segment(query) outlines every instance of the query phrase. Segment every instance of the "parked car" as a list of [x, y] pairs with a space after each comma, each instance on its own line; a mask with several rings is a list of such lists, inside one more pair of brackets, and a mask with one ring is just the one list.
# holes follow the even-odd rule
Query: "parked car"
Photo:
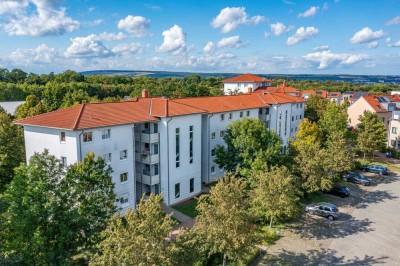
[[350, 191], [347, 187], [341, 186], [336, 186], [336, 185], [329, 191], [324, 191], [324, 193], [325, 193], [341, 197], [343, 198], [346, 197], [350, 195]]
[[371, 183], [371, 181], [367, 178], [361, 174], [353, 172], [345, 172], [343, 175], [343, 180], [345, 181], [354, 183], [359, 184], [366, 186], [369, 186]]
[[380, 175], [386, 175], [390, 172], [388, 170], [385, 166], [379, 165], [369, 165], [359, 168], [363, 171], [369, 172], [376, 173]]
[[331, 221], [335, 219], [338, 219], [340, 215], [339, 210], [334, 204], [323, 202], [319, 203], [306, 206], [306, 212], [314, 215], [318, 215], [327, 218]]

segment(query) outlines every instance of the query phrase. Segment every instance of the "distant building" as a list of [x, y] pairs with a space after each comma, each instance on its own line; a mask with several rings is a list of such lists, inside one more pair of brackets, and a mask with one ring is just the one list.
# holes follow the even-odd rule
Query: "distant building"
[[367, 92], [361, 91], [357, 91], [355, 92], [354, 93], [350, 99], [349, 97], [349, 103], [352, 104], [354, 103], [359, 99], [364, 96], [366, 96], [370, 94]]
[[224, 94], [227, 95], [231, 94], [244, 93], [253, 92], [259, 88], [260, 87], [267, 87], [271, 86], [272, 80], [261, 77], [252, 74], [246, 73], [248, 74], [245, 74], [226, 79], [222, 81], [224, 84]]
[[15, 113], [16, 108], [20, 105], [24, 103], [26, 101], [9, 101], [7, 102], [0, 102], [0, 106], [6, 110], [8, 114], [14, 115]]

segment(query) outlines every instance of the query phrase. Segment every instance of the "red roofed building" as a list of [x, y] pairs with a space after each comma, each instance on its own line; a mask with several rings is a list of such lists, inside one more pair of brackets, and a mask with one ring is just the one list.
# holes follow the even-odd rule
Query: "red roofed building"
[[224, 84], [224, 94], [228, 95], [233, 94], [253, 92], [258, 88], [261, 87], [266, 87], [271, 86], [272, 80], [261, 77], [251, 74], [247, 73], [247, 74], [240, 75], [223, 80], [222, 81]]

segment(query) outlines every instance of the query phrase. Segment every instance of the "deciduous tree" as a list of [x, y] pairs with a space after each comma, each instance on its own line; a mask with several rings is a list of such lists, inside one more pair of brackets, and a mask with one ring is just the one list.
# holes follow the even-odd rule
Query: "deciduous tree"
[[348, 117], [347, 110], [344, 106], [340, 106], [335, 103], [331, 102], [327, 104], [326, 109], [322, 116], [318, 122], [324, 140], [328, 139], [329, 135], [336, 131], [347, 132], [347, 127]]
[[314, 143], [321, 143], [322, 139], [322, 135], [319, 128], [318, 124], [307, 119], [303, 119], [299, 124], [299, 130], [295, 137], [297, 137], [295, 139], [292, 143], [294, 148], [300, 147], [302, 145], [310, 145]]
[[15, 113], [17, 119], [20, 119], [40, 114], [45, 112], [46, 111], [41, 101], [37, 96], [33, 95], [28, 95], [25, 102], [17, 107]]
[[372, 113], [366, 110], [363, 115], [359, 117], [360, 122], [357, 127], [358, 127], [357, 138], [357, 146], [358, 150], [364, 154], [364, 159], [366, 155], [371, 155], [374, 151], [385, 147], [386, 143], [386, 136], [387, 132], [382, 121], [377, 114]]
[[318, 122], [319, 120], [323, 115], [326, 110], [329, 101], [317, 95], [311, 95], [307, 102], [305, 110], [305, 118], [307, 118], [311, 121], [314, 122]]

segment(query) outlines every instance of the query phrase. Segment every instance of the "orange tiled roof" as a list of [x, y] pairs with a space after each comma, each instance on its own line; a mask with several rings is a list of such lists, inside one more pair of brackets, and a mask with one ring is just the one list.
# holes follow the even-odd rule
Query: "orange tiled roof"
[[224, 83], [228, 83], [233, 82], [231, 83], [238, 82], [271, 82], [271, 80], [251, 74], [247, 73], [247, 74], [240, 75], [223, 80], [221, 81]]
[[322, 98], [327, 98], [328, 93], [326, 92], [328, 91], [322, 90], [303, 90], [301, 91], [301, 95], [303, 98], [305, 94], [313, 95], [317, 95], [321, 97]]
[[391, 95], [369, 95], [365, 96], [362, 96], [373, 109], [377, 112], [388, 112], [388, 111], [385, 106], [380, 103], [377, 98], [380, 97], [388, 97], [391, 99], [392, 99]]
[[327, 98], [336, 98], [341, 96], [341, 93], [339, 92], [328, 92]]

